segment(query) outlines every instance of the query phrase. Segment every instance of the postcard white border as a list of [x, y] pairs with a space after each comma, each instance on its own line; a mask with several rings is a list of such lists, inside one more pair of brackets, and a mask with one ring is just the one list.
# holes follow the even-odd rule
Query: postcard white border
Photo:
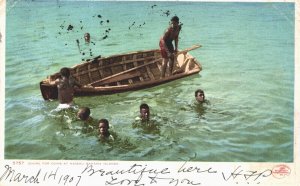
[[[300, 168], [299, 161], [300, 149], [299, 142], [300, 118], [299, 120], [300, 112], [299, 106], [300, 100], [300, 76], [300, 47], [299, 43], [300, 35], [299, 23], [300, 17], [299, 4], [300, 0], [293, 1], [289, 0], [285, 1], [267, 1], [259, 0], [254, 2], [295, 2], [295, 65], [294, 114], [294, 163], [274, 163], [270, 162], [262, 163], [250, 163], [244, 162], [240, 163], [228, 162], [187, 162], [187, 164], [184, 162], [141, 162], [119, 161], [65, 161], [57, 160], [53, 161], [43, 160], [4, 160], [4, 135], [5, 101], [5, 22], [6, 0], [0, 0], [0, 32], [2, 36], [0, 44], [0, 102], [1, 106], [0, 113], [1, 130], [0, 157], [0, 186], [5, 185], [25, 185], [22, 181], [20, 183], [4, 178], [8, 175], [5, 172], [9, 166], [14, 171], [15, 177], [19, 173], [22, 175], [27, 175], [27, 185], [76, 185], [76, 178], [81, 175], [80, 185], [105, 185], [110, 178], [109, 176], [100, 176], [95, 174], [90, 176], [81, 173], [89, 165], [93, 166], [94, 170], [98, 170], [102, 169], [106, 171], [127, 170], [135, 164], [151, 169], [161, 170], [163, 167], [167, 168], [172, 172], [169, 176], [175, 179], [190, 179], [198, 182], [205, 186], [216, 185], [243, 185], [286, 186], [300, 186], [300, 178], [299, 174]], [[222, 180], [222, 174], [229, 175], [238, 168], [248, 171], [255, 171], [262, 172], [265, 170], [273, 170], [272, 174], [276, 173], [276, 167], [291, 171], [285, 175], [274, 175], [268, 176], [257, 181], [250, 180], [248, 181], [240, 177], [235, 180], [227, 181]], [[204, 171], [210, 167], [220, 173], [220, 175], [204, 173], [195, 171], [199, 168]], [[116, 174], [117, 178], [136, 179], [137, 175], [129, 173], [127, 174]], [[40, 170], [40, 180], [39, 184], [33, 182], [29, 183], [29, 178], [37, 175]], [[182, 166], [192, 167], [190, 173], [177, 172]], [[45, 174], [53, 174], [57, 169], [57, 178], [53, 179], [42, 179], [46, 178]], [[236, 0], [226, 1], [216, 0], [212, 2], [252, 2], [254, 1]], [[67, 182], [58, 182], [60, 177], [64, 181], [65, 175], [69, 175]], [[153, 183], [145, 182], [145, 185], [158, 185]], [[187, 181], [178, 185], [190, 185]], [[151, 174], [146, 173], [143, 175], [145, 179]], [[69, 181], [73, 177], [72, 183]], [[175, 185], [173, 183], [168, 185]], [[134, 181], [130, 184], [133, 185]], [[123, 185], [126, 185], [124, 181]], [[59, 176], [64, 175], [64, 177]]]

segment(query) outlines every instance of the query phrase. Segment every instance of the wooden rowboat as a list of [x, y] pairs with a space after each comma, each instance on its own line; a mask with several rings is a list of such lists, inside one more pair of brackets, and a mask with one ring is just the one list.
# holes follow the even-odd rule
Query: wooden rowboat
[[[70, 68], [71, 75], [83, 86], [80, 88], [75, 88], [74, 96], [105, 95], [147, 88], [162, 84], [200, 72], [202, 68], [198, 61], [193, 56], [188, 53], [188, 51], [193, 50], [200, 47], [200, 45], [195, 45], [190, 48], [178, 52], [176, 58], [173, 69], [173, 74], [166, 75], [166, 77], [161, 78], [162, 59], [159, 49], [152, 50], [138, 51], [130, 53], [110, 56], [108, 57], [99, 57], [84, 63], [82, 63]], [[53, 99], [57, 99], [58, 95], [58, 91], [56, 86], [49, 83], [50, 81], [54, 81], [60, 76], [59, 72], [54, 74], [47, 77], [47, 78], [40, 82], [40, 88], [42, 95], [45, 100]]]

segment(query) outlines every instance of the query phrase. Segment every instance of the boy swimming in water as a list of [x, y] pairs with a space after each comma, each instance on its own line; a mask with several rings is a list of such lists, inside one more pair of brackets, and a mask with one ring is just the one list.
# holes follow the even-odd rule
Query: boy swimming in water
[[143, 121], [149, 121], [150, 115], [150, 110], [148, 105], [144, 103], [145, 104], [141, 104], [140, 107], [140, 120]]
[[84, 108], [80, 108], [77, 114], [77, 116], [80, 120], [85, 121], [91, 120], [92, 118], [90, 116], [90, 109], [87, 107], [82, 107]]
[[159, 128], [158, 123], [154, 120], [150, 120], [150, 108], [148, 104], [144, 103], [140, 105], [140, 116], [135, 118], [135, 122], [132, 125], [133, 128], [139, 128], [143, 129], [143, 132], [146, 133], [159, 134]]
[[205, 100], [205, 95], [203, 90], [201, 89], [199, 89], [195, 91], [195, 98], [198, 103], [203, 103]]
[[98, 136], [101, 141], [107, 141], [105, 140], [114, 141], [114, 138], [110, 133], [108, 129], [109, 129], [109, 123], [107, 119], [102, 119], [100, 120], [99, 121], [99, 136]]
[[84, 122], [83, 132], [86, 133], [91, 132], [95, 129], [98, 128], [98, 123], [90, 116], [91, 110], [90, 112], [90, 108], [86, 107], [82, 107], [82, 109], [81, 107], [77, 113], [77, 116], [80, 120]]

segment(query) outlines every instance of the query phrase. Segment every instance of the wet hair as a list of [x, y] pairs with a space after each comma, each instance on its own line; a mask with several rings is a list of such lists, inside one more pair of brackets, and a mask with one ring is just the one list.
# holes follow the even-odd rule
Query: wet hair
[[171, 21], [175, 21], [175, 22], [179, 23], [179, 18], [177, 16], [173, 16], [171, 19]]
[[87, 120], [90, 114], [90, 109], [88, 107], [85, 107], [81, 108], [78, 112], [78, 117], [82, 120], [84, 121]]
[[204, 91], [201, 89], [199, 89], [195, 91], [195, 97], [197, 97], [197, 94], [200, 93], [204, 94]]
[[70, 70], [66, 67], [62, 68], [61, 68], [60, 72], [61, 76], [63, 76], [69, 78], [70, 74]]
[[109, 128], [109, 123], [107, 119], [100, 119], [98, 123], [98, 124], [103, 123], [108, 126], [106, 127]]
[[141, 109], [145, 109], [149, 110], [149, 106], [146, 104], [144, 103], [140, 105], [140, 111]]

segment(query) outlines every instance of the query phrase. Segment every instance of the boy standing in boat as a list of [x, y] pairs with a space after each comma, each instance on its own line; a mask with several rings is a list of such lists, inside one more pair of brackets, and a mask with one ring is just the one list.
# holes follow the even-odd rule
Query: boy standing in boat
[[65, 67], [61, 69], [60, 72], [61, 77], [52, 82], [49, 83], [57, 85], [58, 91], [58, 99], [60, 103], [59, 107], [66, 108], [68, 108], [73, 105], [74, 88], [75, 86], [80, 87], [82, 86], [70, 75], [70, 70], [67, 68]]
[[[179, 25], [179, 18], [176, 16], [175, 16], [171, 18], [171, 23], [167, 30], [166, 30], [164, 34], [160, 39], [159, 45], [161, 50], [161, 55], [163, 59], [162, 66], [162, 71], [161, 78], [165, 77], [165, 75], [167, 64], [169, 61], [170, 73], [171, 75], [173, 71], [173, 68], [175, 55], [178, 50], [178, 39], [179, 33], [181, 29], [181, 25]], [[172, 45], [173, 39], [175, 42], [175, 50], [173, 45], [173, 43]]]

